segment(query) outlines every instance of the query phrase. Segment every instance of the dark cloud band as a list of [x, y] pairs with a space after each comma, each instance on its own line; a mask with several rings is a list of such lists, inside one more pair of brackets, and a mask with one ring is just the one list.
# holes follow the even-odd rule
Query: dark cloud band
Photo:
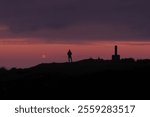
[[0, 0], [0, 38], [22, 37], [37, 38], [51, 40], [75, 40], [79, 41], [94, 40], [92, 39], [99, 40], [150, 40], [150, 32], [149, 34], [150, 26], [150, 13], [149, 15], [150, 8], [149, 6], [150, 2], [147, 0], [114, 0], [116, 1], [110, 0], [20, 0]]

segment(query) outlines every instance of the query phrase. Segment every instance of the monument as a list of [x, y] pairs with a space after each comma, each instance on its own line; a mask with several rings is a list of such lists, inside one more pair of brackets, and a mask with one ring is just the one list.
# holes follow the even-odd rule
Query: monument
[[112, 61], [119, 61], [120, 59], [120, 55], [118, 55], [118, 49], [117, 45], [115, 45], [114, 50], [114, 55], [112, 55]]

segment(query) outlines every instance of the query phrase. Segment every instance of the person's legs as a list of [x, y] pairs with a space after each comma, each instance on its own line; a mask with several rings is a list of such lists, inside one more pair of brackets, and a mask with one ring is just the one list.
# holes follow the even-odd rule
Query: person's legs
[[72, 62], [72, 57], [70, 57], [70, 62]]

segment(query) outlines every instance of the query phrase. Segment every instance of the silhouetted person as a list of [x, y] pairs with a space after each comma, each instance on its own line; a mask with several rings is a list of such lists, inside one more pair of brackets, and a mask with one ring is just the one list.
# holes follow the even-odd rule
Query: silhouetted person
[[69, 50], [67, 54], [68, 56], [68, 62], [71, 63], [72, 61], [72, 53], [70, 49]]

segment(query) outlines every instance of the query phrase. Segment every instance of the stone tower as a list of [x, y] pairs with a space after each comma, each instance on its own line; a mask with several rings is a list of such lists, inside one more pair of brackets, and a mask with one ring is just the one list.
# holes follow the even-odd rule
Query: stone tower
[[120, 59], [120, 55], [118, 55], [118, 49], [117, 45], [115, 45], [114, 50], [114, 55], [112, 55], [112, 61], [119, 61]]

